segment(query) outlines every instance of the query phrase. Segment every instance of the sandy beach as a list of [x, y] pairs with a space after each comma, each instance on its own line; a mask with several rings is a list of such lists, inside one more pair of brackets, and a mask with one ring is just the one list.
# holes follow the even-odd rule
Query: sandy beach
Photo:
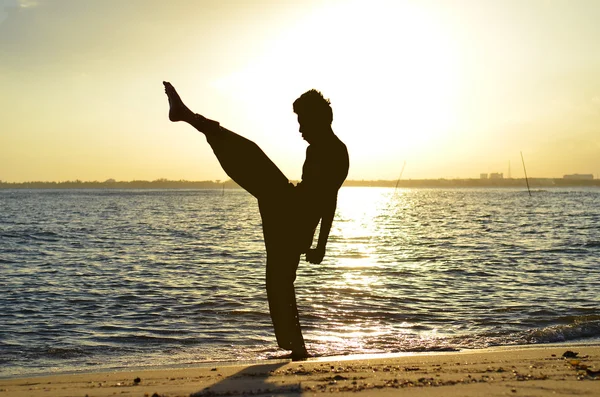
[[460, 352], [386, 356], [386, 357], [363, 356], [318, 358], [300, 362], [274, 360], [244, 365], [222, 365], [184, 368], [132, 370], [55, 375], [0, 380], [0, 396], [80, 396], [98, 397], [105, 396], [227, 396], [250, 395], [305, 396], [328, 394], [362, 396], [395, 396], [399, 395], [438, 396], [508, 396], [571, 396], [575, 395], [600, 396], [600, 345], [570, 345], [501, 348]]

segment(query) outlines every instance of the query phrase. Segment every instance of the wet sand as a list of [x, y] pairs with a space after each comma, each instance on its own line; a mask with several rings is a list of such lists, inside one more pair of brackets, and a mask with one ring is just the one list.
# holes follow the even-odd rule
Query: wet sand
[[151, 369], [69, 374], [0, 380], [0, 397], [41, 396], [76, 396], [80, 397], [123, 396], [228, 396], [251, 395], [308, 396], [329, 394], [355, 396], [569, 396], [577, 395], [600, 396], [600, 345], [563, 345], [539, 346], [532, 347], [515, 347], [447, 353], [436, 353], [379, 357], [368, 356], [332, 357], [296, 362], [273, 360], [247, 365], [223, 365], [183, 368]]

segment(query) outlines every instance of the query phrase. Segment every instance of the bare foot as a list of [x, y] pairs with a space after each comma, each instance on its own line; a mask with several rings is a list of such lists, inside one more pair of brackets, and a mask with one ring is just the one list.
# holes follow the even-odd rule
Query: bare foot
[[310, 355], [307, 350], [304, 346], [301, 347], [297, 349], [293, 350], [292, 349], [291, 357], [292, 361], [303, 361], [310, 357]]
[[292, 352], [291, 357], [292, 361], [304, 361], [311, 357], [311, 355], [305, 350], [302, 352], [296, 353]]
[[165, 92], [168, 97], [170, 107], [169, 114], [169, 119], [174, 122], [179, 121], [189, 121], [194, 118], [194, 113], [183, 103], [180, 97], [173, 86], [169, 82], [163, 81], [165, 88]]
[[290, 359], [293, 361], [304, 361], [311, 357], [315, 357], [311, 355], [305, 349], [298, 352], [293, 352], [280, 355], [278, 355], [268, 356], [268, 359]]

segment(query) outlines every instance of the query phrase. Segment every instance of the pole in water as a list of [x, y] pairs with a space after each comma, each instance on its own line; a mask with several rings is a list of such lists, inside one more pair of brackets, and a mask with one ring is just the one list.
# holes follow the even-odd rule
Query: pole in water
[[530, 197], [531, 197], [531, 193], [528, 181], [528, 179], [527, 175], [524, 161], [523, 157], [522, 152], [520, 152], [523, 165], [525, 176], [528, 192]]
[[404, 161], [402, 169], [400, 173], [400, 175], [396, 183], [394, 193], [395, 193], [398, 187], [399, 182], [401, 178], [406, 165], [406, 161]]

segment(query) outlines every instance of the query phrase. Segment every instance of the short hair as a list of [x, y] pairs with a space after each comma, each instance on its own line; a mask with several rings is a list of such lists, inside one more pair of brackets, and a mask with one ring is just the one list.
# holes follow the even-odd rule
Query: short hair
[[333, 114], [329, 99], [324, 98], [323, 94], [319, 91], [315, 89], [311, 89], [303, 94], [293, 102], [293, 109], [296, 114], [302, 114], [308, 117], [330, 125], [333, 120]]

